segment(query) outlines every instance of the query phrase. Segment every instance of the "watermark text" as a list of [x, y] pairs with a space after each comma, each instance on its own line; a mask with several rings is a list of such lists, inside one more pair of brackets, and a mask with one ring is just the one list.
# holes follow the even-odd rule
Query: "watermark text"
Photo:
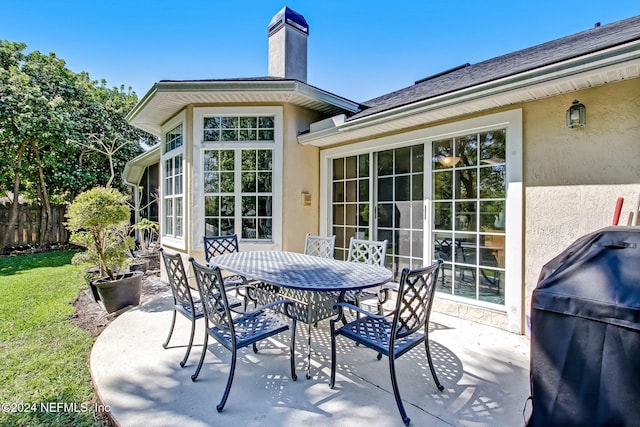
[[57, 402], [25, 403], [27, 402], [7, 402], [3, 403], [0, 403], [0, 411], [6, 413], [27, 413], [34, 412], [57, 413], [81, 413], [92, 412], [96, 413], [101, 412], [110, 412], [111, 410], [110, 406], [101, 404], [94, 403], [94, 404], [85, 402], [81, 403]]

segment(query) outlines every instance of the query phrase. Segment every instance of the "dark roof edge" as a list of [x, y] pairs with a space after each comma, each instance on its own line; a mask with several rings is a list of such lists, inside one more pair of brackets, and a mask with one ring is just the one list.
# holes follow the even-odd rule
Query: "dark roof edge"
[[611, 49], [640, 40], [640, 31], [633, 36], [588, 50], [581, 51], [575, 54], [570, 54], [548, 62], [525, 68], [521, 68], [513, 72], [502, 74], [485, 79], [471, 82], [467, 85], [455, 87], [450, 90], [436, 93], [418, 100], [410, 99], [403, 103], [392, 104], [383, 109], [378, 109], [374, 112], [367, 114], [367, 110], [375, 107], [378, 101], [388, 97], [411, 89], [416, 85], [431, 81], [467, 68], [480, 68], [489, 63], [505, 58], [513, 57], [524, 52], [542, 48], [546, 45], [556, 44], [560, 41], [580, 37], [589, 32], [606, 30], [613, 31], [615, 26], [627, 21], [640, 18], [637, 16], [614, 22], [603, 26], [599, 26], [523, 49], [488, 59], [472, 65], [466, 64], [447, 70], [417, 81], [412, 86], [408, 86], [366, 101], [362, 103], [364, 110], [348, 118], [347, 121], [355, 120], [412, 104], [485, 84], [544, 68]]
[[434, 79], [442, 76], [459, 70], [468, 67], [472, 65], [470, 63], [467, 63], [460, 65], [432, 75], [418, 80], [413, 84], [420, 84], [429, 80], [433, 80]]

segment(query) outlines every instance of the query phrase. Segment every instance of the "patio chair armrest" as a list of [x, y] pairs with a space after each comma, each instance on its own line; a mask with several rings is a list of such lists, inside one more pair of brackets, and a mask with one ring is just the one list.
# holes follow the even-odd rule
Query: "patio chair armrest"
[[381, 286], [381, 290], [395, 291], [397, 292], [399, 288], [399, 285], [396, 283], [391, 282], [390, 284], [389, 282], [382, 285]]
[[383, 304], [389, 300], [391, 294], [398, 291], [399, 288], [397, 283], [386, 283], [382, 285], [381, 285], [380, 289], [378, 293], [378, 300], [380, 304]]
[[372, 318], [381, 319], [385, 317], [386, 316], [381, 316], [363, 309], [355, 305], [343, 302], [338, 302], [338, 303], [334, 305], [334, 309], [341, 308], [346, 308], [357, 312], [363, 314]]
[[240, 290], [254, 287], [250, 284], [245, 282], [246, 283], [230, 283], [229, 285], [225, 285], [225, 289], [227, 292], [236, 290]]
[[[287, 306], [294, 304], [290, 301], [285, 299], [283, 300], [279, 300], [268, 303], [257, 308], [249, 312], [246, 312], [245, 315], [249, 316], [258, 314], [262, 312], [266, 309], [271, 308], [278, 305], [284, 304]], [[285, 310], [288, 312], [285, 314], [289, 315], [288, 310]], [[288, 317], [296, 317], [292, 315]]]

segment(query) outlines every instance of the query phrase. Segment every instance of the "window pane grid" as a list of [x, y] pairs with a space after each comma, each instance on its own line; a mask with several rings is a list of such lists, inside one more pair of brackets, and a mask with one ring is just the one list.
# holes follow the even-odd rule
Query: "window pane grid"
[[184, 235], [182, 206], [183, 202], [183, 155], [179, 154], [164, 161], [164, 235], [181, 238]]
[[504, 261], [506, 186], [506, 129], [492, 131], [432, 142], [432, 235], [435, 258], [442, 258], [444, 262], [438, 285], [438, 291], [464, 297], [504, 305]]
[[420, 144], [391, 150], [387, 150], [377, 153], [377, 199], [376, 240], [388, 240], [387, 258], [386, 263], [392, 270], [394, 274], [394, 280], [399, 280], [403, 267], [416, 268], [423, 265], [424, 234], [423, 229], [423, 207], [424, 193], [423, 189], [424, 175], [424, 146]]
[[182, 123], [165, 134], [165, 153], [169, 152], [181, 146], [183, 142], [182, 139]]
[[[203, 151], [204, 165], [205, 219], [205, 234], [210, 236], [219, 235], [238, 234], [242, 239], [259, 240], [272, 240], [272, 208], [273, 190], [272, 162], [273, 150], [269, 149], [207, 149]], [[258, 117], [254, 120], [244, 117], [236, 118], [224, 117], [214, 122], [221, 127], [234, 127], [239, 123], [260, 124]]]
[[212, 117], [205, 117], [203, 123], [203, 141], [208, 142], [231, 142], [236, 141], [240, 142], [245, 141], [266, 141], [270, 142], [274, 141], [274, 125], [275, 121], [273, 116], [214, 116]]
[[350, 156], [333, 160], [332, 199], [332, 218], [333, 232], [336, 236], [336, 250], [335, 255], [337, 259], [346, 259], [350, 238], [368, 239], [370, 234], [370, 196], [369, 155]]

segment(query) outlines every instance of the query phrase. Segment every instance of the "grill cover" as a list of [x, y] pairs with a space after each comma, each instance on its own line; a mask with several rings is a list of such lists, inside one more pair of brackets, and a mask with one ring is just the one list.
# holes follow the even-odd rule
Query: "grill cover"
[[579, 239], [543, 267], [537, 286], [532, 295], [531, 320], [531, 363], [530, 370], [532, 411], [528, 426], [640, 426], [640, 227], [607, 227]]

